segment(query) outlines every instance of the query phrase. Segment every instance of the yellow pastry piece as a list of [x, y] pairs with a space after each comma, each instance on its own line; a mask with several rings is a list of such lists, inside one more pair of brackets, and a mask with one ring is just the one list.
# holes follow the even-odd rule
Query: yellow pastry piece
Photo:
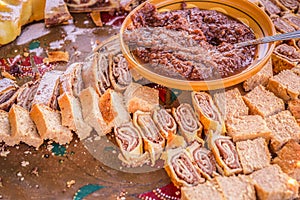
[[0, 0], [0, 45], [6, 44], [16, 39], [16, 38], [21, 32], [21, 27], [27, 23], [43, 19], [44, 15], [45, 0]]

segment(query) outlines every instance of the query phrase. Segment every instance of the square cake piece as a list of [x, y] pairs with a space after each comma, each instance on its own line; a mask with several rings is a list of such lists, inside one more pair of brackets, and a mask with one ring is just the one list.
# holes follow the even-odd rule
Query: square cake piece
[[20, 141], [34, 147], [39, 148], [39, 146], [43, 144], [43, 140], [38, 133], [37, 128], [35, 124], [31, 118], [30, 119], [29, 111], [22, 107], [14, 103], [9, 112], [9, 119], [11, 126], [11, 134], [15, 141], [19, 143]]
[[250, 139], [254, 139], [258, 137], [262, 137], [268, 139], [269, 139], [271, 134], [271, 130], [267, 127], [266, 121], [259, 115], [245, 115], [247, 116], [242, 116], [235, 118], [226, 121], [227, 134], [232, 137], [232, 138], [234, 142], [239, 141]]
[[181, 199], [184, 200], [206, 199], [209, 197], [209, 199], [214, 200], [222, 200], [224, 199], [221, 192], [214, 186], [214, 184], [209, 181], [206, 182], [206, 183], [191, 187], [182, 187], [181, 190]]
[[220, 176], [216, 177], [216, 181], [224, 196], [226, 200], [251, 200], [256, 199], [256, 195], [253, 183], [251, 181], [248, 176], [243, 175], [241, 176], [236, 176], [224, 177]]
[[235, 89], [232, 89], [222, 93], [216, 93], [214, 96], [214, 100], [221, 114], [224, 118], [226, 120], [230, 118], [244, 115], [248, 115], [249, 109], [244, 102], [242, 98], [242, 96], [238, 88], [233, 88]]
[[281, 167], [282, 171], [284, 172], [293, 178], [300, 182], [300, 144], [294, 141], [290, 141], [286, 143], [282, 149], [277, 152], [277, 157], [274, 158], [272, 162], [272, 163], [277, 164]]
[[246, 104], [249, 108], [251, 114], [257, 114], [262, 116], [263, 117], [267, 117], [271, 115], [275, 114], [285, 109], [284, 101], [281, 99], [275, 96], [275, 94], [267, 90], [263, 86], [259, 85], [259, 86], [255, 87], [252, 91], [245, 95], [243, 98]]
[[236, 143], [237, 150], [241, 164], [243, 169], [243, 173], [245, 174], [249, 174], [253, 172], [254, 171], [259, 170], [270, 165], [271, 156], [266, 142], [264, 138], [256, 138], [258, 139], [242, 141]]
[[290, 70], [285, 70], [280, 72], [280, 73], [269, 79], [269, 82], [267, 88], [279, 97], [287, 101], [291, 99], [296, 99], [299, 97], [300, 91], [300, 76], [294, 73]]
[[254, 89], [255, 87], [259, 85], [266, 86], [269, 80], [273, 75], [273, 71], [271, 58], [264, 67], [256, 74], [245, 81], [243, 83], [243, 87], [245, 91], [249, 91]]
[[300, 138], [300, 128], [295, 119], [292, 115], [290, 111], [286, 110], [279, 113], [270, 117], [266, 118], [267, 125], [271, 130], [272, 131], [271, 136], [271, 149], [275, 152], [279, 150], [282, 146], [290, 140], [294, 140], [298, 142]]
[[257, 192], [258, 199], [271, 200], [283, 200], [294, 199], [299, 196], [298, 195], [298, 190], [299, 186], [298, 182], [294, 179], [293, 179], [283, 172], [282, 172], [281, 168], [277, 165], [270, 165], [270, 166], [262, 169], [251, 174], [250, 177], [252, 180], [256, 189], [256, 194]]
[[295, 99], [297, 100], [290, 100], [288, 103], [288, 108], [292, 114], [295, 118], [298, 124], [300, 125], [300, 99]]
[[30, 116], [36, 125], [39, 133], [42, 138], [45, 139], [49, 139], [54, 141], [60, 144], [64, 144], [69, 143], [72, 139], [73, 135], [70, 129], [69, 129], [61, 124], [61, 115], [58, 111], [54, 110], [47, 106], [43, 104], [35, 104], [32, 108], [30, 112]]
[[11, 128], [9, 120], [9, 116], [8, 112], [4, 111], [5, 110], [0, 110], [0, 142], [2, 141], [9, 146], [13, 146], [17, 143], [15, 142], [11, 135]]

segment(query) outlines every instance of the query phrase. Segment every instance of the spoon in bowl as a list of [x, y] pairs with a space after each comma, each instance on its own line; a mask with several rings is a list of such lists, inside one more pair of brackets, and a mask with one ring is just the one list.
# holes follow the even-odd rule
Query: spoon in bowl
[[246, 46], [259, 44], [268, 43], [276, 41], [284, 40], [295, 39], [300, 38], [300, 30], [296, 31], [287, 33], [272, 35], [274, 36], [269, 36], [252, 40], [247, 41], [234, 44], [234, 47], [237, 48], [245, 47]]

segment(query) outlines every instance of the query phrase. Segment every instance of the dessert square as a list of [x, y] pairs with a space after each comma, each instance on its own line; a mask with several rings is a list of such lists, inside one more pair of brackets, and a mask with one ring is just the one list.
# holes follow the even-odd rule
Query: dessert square
[[238, 88], [234, 88], [223, 93], [216, 93], [214, 96], [214, 100], [221, 114], [224, 118], [226, 120], [230, 118], [244, 115], [248, 115], [249, 109], [244, 102], [242, 98], [242, 96]]
[[292, 114], [295, 118], [298, 124], [300, 125], [300, 99], [296, 99], [294, 100], [290, 100], [288, 103], [288, 108]]
[[294, 199], [299, 196], [298, 195], [298, 190], [299, 186], [298, 182], [294, 179], [293, 179], [283, 172], [282, 171], [278, 165], [270, 165], [270, 166], [262, 169], [251, 174], [250, 177], [252, 180], [254, 184], [256, 191], [256, 193], [259, 199], [272, 200], [281, 200]]
[[286, 101], [290, 100], [291, 99], [296, 99], [299, 97], [300, 91], [300, 76], [294, 73], [290, 70], [285, 70], [280, 72], [280, 73], [269, 79], [269, 82], [267, 88], [271, 91], [277, 96], [281, 98]]
[[274, 152], [278, 151], [282, 146], [290, 140], [292, 140], [299, 141], [300, 137], [300, 128], [296, 121], [296, 120], [292, 115], [290, 111], [286, 110], [279, 113], [270, 117], [266, 118], [267, 125], [272, 132], [271, 135], [271, 145], [270, 143], [271, 148]]
[[216, 181], [218, 185], [222, 192], [222, 193], [226, 200], [251, 200], [256, 199], [256, 195], [253, 183], [251, 181], [247, 176], [243, 175], [241, 176], [236, 176], [224, 177], [220, 176], [216, 177]]
[[223, 199], [222, 194], [211, 182], [207, 181], [206, 183], [191, 187], [182, 187], [181, 190], [181, 199], [184, 200], [207, 199], [209, 197], [210, 199], [217, 200], [221, 200]]
[[247, 116], [242, 116], [228, 120], [226, 122], [227, 134], [232, 137], [232, 138], [234, 142], [239, 141], [258, 138], [258, 137], [262, 137], [268, 139], [269, 139], [271, 134], [271, 130], [267, 127], [266, 121], [259, 115], [245, 115]]
[[269, 80], [273, 75], [273, 71], [271, 58], [264, 67], [256, 74], [245, 81], [243, 83], [243, 87], [245, 91], [249, 91], [254, 89], [255, 87], [259, 85], [266, 86]]
[[249, 174], [253, 172], [254, 171], [259, 170], [270, 165], [271, 157], [267, 144], [266, 140], [263, 138], [256, 138], [258, 139], [242, 141], [236, 143], [237, 150], [241, 164], [243, 169], [243, 173], [245, 174]]
[[254, 89], [244, 96], [243, 97], [244, 100], [246, 104], [249, 108], [250, 110], [250, 114], [257, 114], [262, 116], [263, 117], [267, 117], [277, 113], [284, 110], [285, 108], [284, 101], [281, 99], [275, 96], [275, 94], [267, 90], [262, 86], [260, 85], [254, 88]]
[[299, 182], [300, 180], [300, 144], [294, 141], [290, 141], [286, 143], [282, 149], [277, 152], [277, 157], [274, 158], [272, 162], [272, 163], [277, 164], [281, 167], [282, 171], [289, 175], [290, 176], [295, 179]]

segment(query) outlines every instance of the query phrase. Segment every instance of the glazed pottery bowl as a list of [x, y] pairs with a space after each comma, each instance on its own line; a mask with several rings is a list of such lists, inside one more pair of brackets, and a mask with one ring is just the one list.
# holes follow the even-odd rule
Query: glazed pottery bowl
[[[129, 63], [139, 74], [153, 82], [172, 88], [184, 90], [212, 90], [229, 87], [240, 83], [244, 81], [257, 73], [267, 62], [269, 60], [274, 48], [275, 44], [271, 43], [257, 45], [257, 53], [251, 65], [244, 70], [238, 73], [228, 77], [199, 81], [179, 79], [165, 75], [158, 74], [147, 67], [134, 56], [124, 38], [124, 33], [132, 23], [131, 17], [139, 10], [143, 7], [145, 3], [143, 3], [131, 12], [126, 18], [121, 27], [120, 34], [121, 47], [125, 57]], [[231, 0], [224, 0], [220, 1], [214, 0], [200, 0], [196, 1], [185, 1], [187, 8], [197, 7], [206, 10], [215, 10], [223, 13], [242, 22], [251, 28], [257, 38], [273, 35], [276, 33], [273, 23], [270, 19], [259, 7], [247, 0], [241, 0], [237, 1]], [[150, 0], [149, 2], [155, 5], [160, 13], [161, 12], [181, 9], [182, 4], [182, 0], [166, 0], [162, 1], [156, 0]]]

